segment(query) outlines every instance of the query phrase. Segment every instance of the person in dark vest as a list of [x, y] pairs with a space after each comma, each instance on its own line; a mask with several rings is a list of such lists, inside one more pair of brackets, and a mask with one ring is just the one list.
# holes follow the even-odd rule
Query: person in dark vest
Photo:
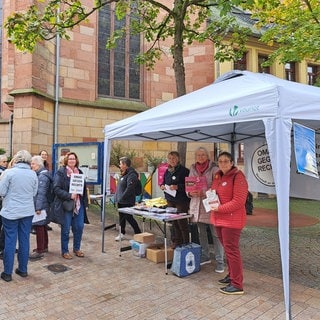
[[[185, 177], [189, 177], [189, 169], [180, 164], [180, 158], [179, 153], [175, 151], [168, 152], [167, 160], [169, 165], [167, 169], [164, 174], [164, 178], [162, 183], [161, 183], [160, 187], [164, 192], [165, 198], [167, 201], [167, 206], [170, 207], [176, 208], [178, 213], [188, 213], [190, 200], [185, 191]], [[172, 222], [172, 235], [171, 233], [172, 248], [175, 248], [177, 246], [186, 244], [190, 242], [189, 235], [189, 228], [187, 219], [182, 219], [180, 220], [176, 220]], [[172, 191], [176, 191], [175, 195], [169, 194], [166, 190]]]

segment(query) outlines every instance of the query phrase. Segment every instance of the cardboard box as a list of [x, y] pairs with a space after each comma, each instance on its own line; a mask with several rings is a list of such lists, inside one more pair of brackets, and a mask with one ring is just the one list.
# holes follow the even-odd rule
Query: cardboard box
[[[159, 246], [154, 246], [148, 247], [146, 251], [146, 255], [147, 259], [152, 261], [156, 263], [165, 262], [165, 251], [164, 246]], [[167, 259], [168, 261], [172, 261], [173, 259], [173, 254], [174, 250], [171, 248], [167, 248]]]
[[135, 234], [133, 238], [133, 240], [134, 240], [141, 243], [153, 243], [155, 240], [155, 235], [151, 233], [145, 232], [143, 233]]

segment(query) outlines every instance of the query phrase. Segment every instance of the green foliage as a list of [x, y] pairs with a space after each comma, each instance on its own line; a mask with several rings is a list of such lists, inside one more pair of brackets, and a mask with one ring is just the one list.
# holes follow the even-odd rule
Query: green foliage
[[[136, 58], [137, 62], [145, 64], [148, 69], [153, 68], [157, 60], [161, 58], [161, 54], [167, 54], [160, 43], [170, 38], [174, 39], [170, 51], [173, 55], [177, 55], [177, 48], [182, 48], [186, 45], [190, 45], [195, 41], [203, 42], [208, 38], [217, 44], [220, 53], [215, 58], [225, 60], [232, 58], [233, 45], [237, 44], [238, 50], [242, 50], [247, 31], [239, 29], [234, 22], [227, 21], [222, 18], [215, 21], [212, 26], [205, 27], [210, 16], [212, 7], [218, 7], [221, 11], [221, 17], [226, 15], [231, 9], [232, 4], [240, 4], [240, 0], [229, 1], [219, 0], [215, 1], [207, 0], [196, 0], [190, 1], [176, 0], [172, 6], [168, 7], [161, 2], [152, 0], [146, 1], [124, 0], [96, 0], [91, 8], [87, 8], [78, 0], [63, 1], [59, 0], [50, 0], [45, 5], [43, 0], [39, 0], [24, 12], [16, 12], [9, 16], [5, 24], [9, 38], [19, 50], [32, 52], [39, 41], [53, 39], [58, 33], [62, 38], [69, 39], [68, 31], [81, 22], [85, 22], [92, 13], [104, 6], [111, 3], [116, 3], [116, 15], [119, 20], [125, 19], [130, 14], [131, 23], [129, 31], [122, 27], [114, 32], [107, 41], [107, 49], [115, 48], [117, 41], [125, 36], [127, 32], [134, 34], [144, 33], [144, 38], [149, 45], [148, 49]], [[232, 42], [229, 46], [222, 43], [234, 28], [235, 32], [231, 37]], [[221, 28], [226, 28], [227, 32], [223, 32]], [[217, 30], [217, 37], [213, 32]], [[164, 17], [159, 19], [162, 13]]]
[[[290, 212], [297, 213], [299, 213], [308, 215], [319, 218], [319, 201], [315, 200], [302, 199], [296, 198], [290, 198]], [[261, 208], [277, 210], [277, 202], [276, 198], [266, 199], [261, 199], [257, 198], [259, 199], [254, 199], [254, 207], [257, 208]]]
[[[121, 5], [121, 9], [117, 16], [125, 20], [125, 15], [130, 9], [132, 22], [129, 30], [117, 30], [111, 37], [107, 44], [107, 48], [112, 48], [117, 40], [128, 32], [132, 34], [138, 34], [143, 32], [144, 38], [149, 45], [147, 50], [136, 57], [136, 61], [145, 65], [148, 69], [152, 69], [161, 55], [169, 53], [163, 51], [161, 42], [167, 39], [172, 39], [172, 45], [169, 49], [175, 60], [175, 64], [179, 60], [177, 48], [180, 48], [182, 54], [184, 45], [190, 45], [196, 41], [201, 43], [208, 39], [215, 43], [218, 49], [217, 59], [221, 61], [233, 59], [237, 54], [242, 55], [245, 50], [245, 43], [250, 32], [249, 29], [239, 26], [234, 18], [225, 16], [231, 9], [231, 2], [219, 1], [188, 1], [176, 0], [172, 8], [166, 7], [163, 3], [155, 1], [146, 1], [140, 2], [138, 7], [132, 7], [133, 1], [127, 1], [125, 7]], [[213, 20], [212, 17], [212, 7], [219, 7], [221, 10], [221, 15]], [[160, 14], [163, 18], [159, 19]], [[207, 19], [211, 18], [211, 22]], [[225, 43], [229, 40], [229, 44]]]
[[[90, 15], [101, 7], [111, 1], [95, 1], [95, 6], [89, 9], [82, 5], [81, 1], [77, 0], [63, 1], [65, 0], [50, 0], [45, 5], [43, 0], [38, 0], [24, 12], [15, 12], [5, 20], [4, 26], [7, 31], [7, 35], [10, 40], [19, 50], [31, 52], [34, 51], [36, 44], [43, 40], [51, 40], [58, 34], [63, 38], [69, 40], [70, 38], [66, 32], [81, 22], [86, 21]], [[65, 9], [60, 12], [60, 6], [63, 5]]]
[[314, 86], [319, 87], [320, 87], [320, 78], [319, 76], [316, 80], [316, 83], [315, 81]]
[[159, 164], [160, 164], [166, 160], [166, 157], [157, 157], [147, 153], [144, 156], [147, 162], [147, 165], [153, 168], [153, 172], [152, 170], [151, 177], [154, 174]]
[[135, 167], [134, 159], [136, 156], [137, 155], [135, 150], [129, 150], [124, 148], [122, 144], [114, 142], [113, 141], [110, 157], [110, 165], [113, 165], [119, 168], [119, 162], [121, 157], [126, 157], [130, 158], [132, 162], [132, 166]]
[[5, 154], [6, 153], [5, 149], [1, 148], [0, 149], [0, 155]]
[[214, 42], [216, 49], [215, 59], [221, 62], [240, 59], [246, 51], [246, 44], [248, 37], [251, 33], [251, 30], [248, 28], [239, 26], [235, 18], [229, 15], [225, 16], [221, 16], [212, 20], [208, 26], [203, 40], [207, 38]]
[[292, 0], [280, 1], [275, 0], [269, 1], [257, 0], [252, 4], [247, 3], [245, 7], [253, 13], [252, 17], [258, 20], [256, 26], [261, 29], [267, 26], [260, 40], [270, 46], [276, 49], [270, 56], [269, 65], [276, 60], [283, 63], [291, 61], [301, 61], [304, 59], [310, 59], [316, 61], [320, 61], [320, 8], [318, 0]]
[[[164, 52], [160, 42], [172, 37], [174, 44], [170, 49], [171, 53], [177, 55], [176, 49], [189, 45], [196, 41], [202, 42], [210, 38], [216, 45], [218, 52], [215, 58], [221, 61], [235, 59], [237, 54], [234, 50], [235, 46], [239, 54], [245, 51], [245, 42], [250, 31], [237, 25], [236, 21], [227, 18], [233, 6], [241, 7], [253, 13], [252, 18], [258, 20], [256, 27], [263, 30], [261, 41], [275, 49], [268, 64], [273, 63], [276, 59], [283, 63], [290, 61], [299, 61], [303, 59], [320, 60], [320, 11], [319, 0], [288, 0], [284, 1], [276, 0], [233, 0], [229, 1], [221, 0], [175, 0], [169, 8], [164, 2], [152, 0], [145, 1], [129, 0], [94, 0], [92, 7], [85, 7], [80, 0], [50, 0], [46, 2], [38, 0], [24, 12], [14, 12], [4, 23], [9, 40], [15, 44], [18, 49], [32, 52], [39, 41], [53, 39], [58, 33], [62, 38], [69, 39], [67, 31], [81, 22], [85, 22], [91, 14], [100, 8], [111, 3], [116, 3], [116, 14], [119, 20], [124, 19], [130, 11], [131, 23], [130, 32], [134, 34], [143, 33], [146, 41], [149, 45], [148, 50], [137, 57], [137, 61], [144, 64], [151, 69]], [[108, 42], [108, 48], [114, 48], [118, 39], [124, 36], [128, 30], [120, 29], [113, 34]], [[211, 8], [218, 8], [221, 18], [207, 22], [211, 16]], [[164, 14], [164, 18], [160, 19], [160, 13]], [[225, 40], [230, 40], [230, 44], [226, 44]], [[60, 5], [63, 10], [59, 11]], [[203, 27], [206, 23], [208, 27]]]

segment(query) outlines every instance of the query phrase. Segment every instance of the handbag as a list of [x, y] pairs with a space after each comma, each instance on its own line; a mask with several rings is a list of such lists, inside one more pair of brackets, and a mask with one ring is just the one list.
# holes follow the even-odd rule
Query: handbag
[[75, 206], [75, 201], [72, 199], [68, 200], [63, 201], [62, 206], [63, 204], [63, 210], [68, 212], [73, 211], [73, 210]]
[[201, 246], [195, 243], [192, 243], [175, 248], [174, 253], [172, 265], [170, 270], [179, 277], [184, 277], [196, 272], [200, 271], [200, 262], [201, 250]]

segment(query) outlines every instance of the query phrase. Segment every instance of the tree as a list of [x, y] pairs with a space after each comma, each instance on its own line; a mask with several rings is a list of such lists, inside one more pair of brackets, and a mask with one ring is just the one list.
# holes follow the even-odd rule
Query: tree
[[[128, 10], [138, 18], [133, 23], [130, 32], [137, 33], [144, 32], [146, 38], [150, 45], [150, 49], [136, 58], [150, 69], [161, 55], [161, 41], [170, 37], [174, 40], [171, 49], [174, 60], [174, 69], [176, 78], [177, 96], [186, 94], [184, 75], [183, 51], [184, 45], [189, 45], [196, 41], [201, 42], [208, 39], [213, 41], [217, 49], [216, 60], [221, 61], [235, 59], [239, 57], [245, 49], [245, 42], [249, 33], [248, 29], [239, 27], [234, 19], [228, 15], [231, 11], [233, 6], [239, 6], [252, 12], [252, 19], [256, 20], [256, 27], [264, 30], [260, 40], [275, 49], [268, 60], [269, 65], [276, 60], [283, 63], [290, 61], [300, 61], [304, 59], [320, 61], [320, 8], [318, 0], [275, 0], [271, 1], [259, 0], [187, 0], [175, 0], [171, 7], [166, 6], [163, 1], [148, 0], [144, 1], [126, 0], [96, 0], [91, 8], [86, 7], [78, 0], [49, 0], [45, 6], [43, 0], [39, 0], [25, 12], [17, 12], [12, 14], [5, 23], [9, 38], [22, 51], [33, 51], [37, 42], [52, 39], [59, 33], [61, 37], [68, 39], [68, 30], [80, 23], [88, 20], [91, 14], [107, 4], [116, 3], [117, 12], [119, 19], [123, 19]], [[117, 30], [108, 42], [110, 48], [115, 44], [117, 39], [123, 35], [125, 30]], [[208, 20], [212, 17], [210, 9], [214, 7], [220, 11], [220, 18]], [[234, 51], [234, 46], [241, 50]], [[225, 39], [229, 40], [226, 45]]]
[[276, 0], [271, 1], [257, 0], [252, 3], [245, 2], [245, 8], [252, 12], [252, 18], [257, 20], [256, 27], [265, 29], [260, 40], [275, 49], [269, 57], [268, 63], [271, 64], [276, 60], [282, 63], [293, 61], [299, 62], [305, 59], [316, 61], [320, 61], [320, 11], [319, 0], [288, 0], [284, 1]]
[[115, 143], [112, 144], [112, 147], [110, 155], [110, 165], [117, 166], [115, 167], [120, 168], [119, 164], [120, 162], [120, 158], [123, 157], [128, 157], [132, 162], [132, 166], [136, 168], [136, 164], [134, 162], [135, 156], [136, 158], [136, 154], [135, 150], [130, 150], [126, 149], [120, 144], [115, 142]]
[[[183, 51], [185, 45], [190, 45], [195, 41], [202, 42], [208, 39], [214, 42], [219, 54], [217, 58], [221, 61], [241, 56], [245, 50], [245, 44], [249, 30], [243, 27], [238, 26], [234, 17], [225, 15], [231, 8], [231, 1], [219, 0], [215, 1], [205, 0], [175, 0], [170, 7], [165, 5], [165, 1], [110, 0], [106, 1], [96, 0], [93, 7], [88, 9], [83, 6], [81, 1], [73, 0], [68, 1], [50, 0], [45, 6], [40, 2], [32, 6], [24, 13], [17, 12], [8, 18], [5, 25], [12, 43], [16, 45], [18, 49], [32, 51], [38, 41], [52, 39], [58, 34], [62, 37], [69, 39], [67, 31], [79, 23], [87, 20], [92, 13], [104, 6], [115, 2], [118, 19], [124, 19], [129, 12], [133, 17], [129, 32], [133, 34], [142, 33], [150, 46], [148, 50], [137, 57], [138, 62], [145, 64], [148, 68], [152, 68], [157, 60], [161, 57], [162, 52], [160, 43], [165, 39], [172, 38], [172, 45], [170, 49], [173, 56], [173, 67], [175, 76], [177, 97], [186, 94], [185, 73]], [[108, 42], [108, 47], [112, 48], [116, 43], [117, 39], [125, 35], [128, 30], [118, 29], [111, 37]], [[211, 7], [218, 7], [221, 11], [221, 18], [208, 20], [211, 16]], [[178, 147], [181, 157], [181, 162], [185, 163], [186, 143], [179, 143]], [[237, 51], [233, 50], [236, 43]], [[234, 0], [235, 4], [241, 1]], [[228, 38], [228, 42], [224, 41]]]

